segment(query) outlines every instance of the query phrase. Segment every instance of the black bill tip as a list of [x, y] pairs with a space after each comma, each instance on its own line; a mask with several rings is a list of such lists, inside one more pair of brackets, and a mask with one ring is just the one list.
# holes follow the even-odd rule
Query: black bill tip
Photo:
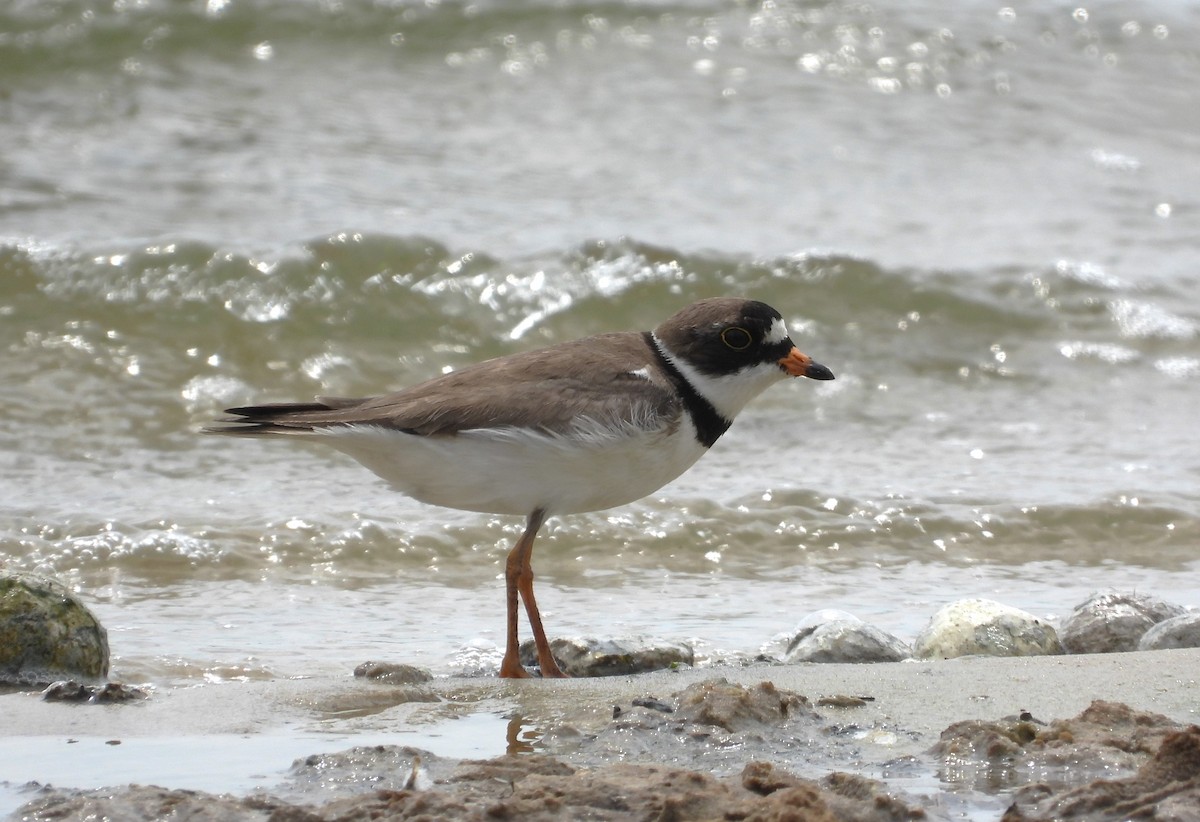
[[814, 361], [808, 364], [803, 375], [808, 378], [816, 380], [831, 380], [835, 379], [833, 372], [827, 367]]

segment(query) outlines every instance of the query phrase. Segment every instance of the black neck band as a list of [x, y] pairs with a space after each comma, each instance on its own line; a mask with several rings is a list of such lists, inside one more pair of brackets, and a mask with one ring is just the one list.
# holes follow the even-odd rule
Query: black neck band
[[657, 359], [659, 364], [679, 394], [696, 430], [696, 436], [699, 442], [707, 448], [712, 446], [717, 440], [731, 425], [731, 421], [724, 418], [709, 401], [699, 394], [693, 386], [673, 363], [665, 356], [651, 332], [645, 332], [644, 336], [649, 347]]

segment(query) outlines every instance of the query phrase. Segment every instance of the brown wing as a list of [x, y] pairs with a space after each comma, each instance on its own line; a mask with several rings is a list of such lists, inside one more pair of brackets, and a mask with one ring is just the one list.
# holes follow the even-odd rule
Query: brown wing
[[352, 424], [370, 424], [422, 435], [446, 435], [469, 429], [504, 427], [532, 427], [551, 433], [563, 432], [583, 419], [600, 424], [672, 425], [681, 411], [679, 400], [658, 368], [643, 336], [635, 333], [613, 333], [582, 339], [543, 349], [489, 360], [391, 394], [359, 400], [332, 398], [315, 403], [266, 405], [227, 409], [232, 416], [220, 421], [234, 424], [206, 430], [210, 432], [256, 436], [305, 432], [324, 427]]

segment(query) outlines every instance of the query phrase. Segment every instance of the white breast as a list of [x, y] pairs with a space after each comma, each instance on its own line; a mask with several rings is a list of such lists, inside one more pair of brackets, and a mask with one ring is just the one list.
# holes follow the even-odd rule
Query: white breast
[[584, 420], [569, 434], [555, 435], [519, 428], [476, 429], [449, 436], [419, 436], [377, 426], [345, 426], [323, 429], [318, 433], [332, 446], [348, 454], [408, 496], [424, 502], [459, 509], [490, 513], [526, 515], [538, 507], [553, 515], [599, 510], [625, 504], [649, 495], [683, 473], [705, 452], [686, 414], [676, 427], [647, 430], [631, 424], [615, 431]]

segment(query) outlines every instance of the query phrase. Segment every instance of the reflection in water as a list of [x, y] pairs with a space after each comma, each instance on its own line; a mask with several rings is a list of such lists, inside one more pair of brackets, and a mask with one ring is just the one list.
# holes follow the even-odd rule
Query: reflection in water
[[506, 731], [507, 740], [506, 751], [507, 755], [515, 755], [532, 753], [542, 747], [540, 743], [543, 733], [538, 727], [519, 714], [514, 714], [509, 719]]

